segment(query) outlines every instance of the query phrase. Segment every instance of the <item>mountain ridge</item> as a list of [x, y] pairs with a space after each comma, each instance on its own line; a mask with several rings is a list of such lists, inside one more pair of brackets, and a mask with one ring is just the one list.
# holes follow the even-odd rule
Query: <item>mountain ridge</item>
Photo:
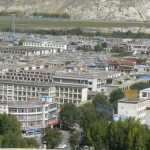
[[28, 14], [35, 12], [57, 13], [68, 13], [74, 19], [80, 19], [87, 20], [89, 19], [108, 20], [139, 21], [146, 21], [150, 20], [150, 1], [148, 0], [96, 0], [46, 0], [0, 0], [0, 11], [5, 9], [10, 10], [19, 10], [24, 12]]

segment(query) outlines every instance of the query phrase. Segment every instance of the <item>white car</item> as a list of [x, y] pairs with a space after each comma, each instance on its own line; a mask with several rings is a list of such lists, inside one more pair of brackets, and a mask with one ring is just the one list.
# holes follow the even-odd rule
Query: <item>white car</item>
[[67, 144], [59, 144], [58, 147], [60, 149], [62, 149], [67, 148]]

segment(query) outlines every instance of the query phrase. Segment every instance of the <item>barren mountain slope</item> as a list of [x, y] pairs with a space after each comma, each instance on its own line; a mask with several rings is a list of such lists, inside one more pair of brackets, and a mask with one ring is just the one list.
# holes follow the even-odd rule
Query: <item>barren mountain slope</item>
[[150, 18], [150, 0], [0, 0], [0, 10], [6, 9], [11, 10], [19, 10], [23, 11], [27, 13], [37, 12], [58, 13], [62, 13], [66, 12], [72, 16], [72, 18], [79, 19], [94, 19], [115, 20], [149, 20]]

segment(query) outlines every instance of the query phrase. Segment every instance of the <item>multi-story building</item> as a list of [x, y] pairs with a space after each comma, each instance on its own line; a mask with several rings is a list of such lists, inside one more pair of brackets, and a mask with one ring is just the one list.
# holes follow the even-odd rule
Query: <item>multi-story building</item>
[[119, 115], [123, 115], [127, 117], [133, 117], [140, 120], [142, 124], [146, 124], [145, 123], [146, 107], [148, 107], [150, 103], [150, 100], [139, 100], [141, 99], [137, 100], [139, 99], [135, 100], [131, 100], [124, 99], [120, 100], [118, 102], [118, 113]]
[[64, 50], [68, 49], [67, 48], [67, 44], [61, 43], [60, 44], [56, 43], [40, 42], [25, 42], [24, 41], [23, 46], [32, 47], [38, 47], [51, 48], [58, 48]]
[[62, 47], [34, 47], [18, 46], [16, 47], [13, 46], [9, 47], [0, 47], [0, 54], [6, 54], [4, 55], [8, 54], [6, 55], [10, 54], [18, 56], [38, 56], [42, 55], [57, 54], [63, 52], [63, 51], [65, 47], [64, 48]]
[[56, 89], [54, 85], [49, 83], [45, 83], [37, 82], [35, 83], [31, 82], [21, 82], [6, 80], [0, 80], [0, 97], [1, 101], [13, 101], [11, 100], [20, 101], [24, 101], [35, 100], [41, 98], [42, 96], [49, 95], [53, 97], [55, 97], [56, 93]]
[[75, 85], [79, 86], [83, 85], [81, 86], [87, 86], [89, 91], [100, 91], [100, 92], [104, 91], [105, 86], [104, 86], [106, 82], [106, 76], [105, 76], [102, 74], [82, 73], [55, 73], [53, 76], [53, 81], [52, 81], [53, 83], [58, 85], [60, 84], [64, 84], [68, 86], [72, 85], [76, 86]]
[[117, 59], [113, 60], [109, 60], [108, 63], [108, 70], [114, 70], [123, 72], [127, 73], [131, 73], [134, 72], [134, 65], [137, 63], [135, 61], [129, 60], [122, 60]]
[[27, 130], [31, 128], [44, 128], [49, 125], [50, 125], [51, 120], [57, 120], [57, 112], [58, 108], [57, 107], [57, 103], [52, 101], [45, 101], [37, 100], [39, 101], [34, 100], [36, 101], [16, 101], [4, 103], [0, 104], [1, 107], [0, 108], [1, 113], [4, 112], [10, 114], [15, 115], [20, 123], [22, 131], [23, 130]]
[[145, 52], [149, 51], [149, 47], [150, 47], [149, 43], [143, 44], [145, 43], [137, 43], [139, 44], [135, 43], [131, 43], [133, 44], [127, 44], [127, 50], [129, 51], [136, 52], [134, 51], [141, 52], [141, 51]]
[[73, 103], [77, 105], [78, 105], [83, 102], [86, 102], [87, 100], [88, 90], [87, 86], [81, 85], [75, 85], [59, 84], [55, 84], [56, 88], [56, 99], [59, 101], [57, 102], [61, 104], [64, 103]]
[[135, 73], [138, 74], [146, 74], [150, 73], [150, 66], [146, 65], [135, 65], [134, 68]]
[[[39, 68], [39, 70], [36, 70], [37, 66], [33, 66], [30, 68], [31, 67], [26, 68], [28, 67], [23, 68], [26, 70], [18, 69], [14, 70], [14, 69], [4, 72], [1, 74], [0, 75], [0, 79], [5, 80], [18, 81], [23, 82], [21, 81], [34, 82], [46, 82], [51, 83], [52, 81], [52, 72], [56, 70], [55, 69], [54, 67], [53, 70], [49, 70], [49, 72], [47, 71], [42, 70], [42, 72]], [[39, 66], [40, 69], [40, 67], [42, 68], [45, 66]], [[30, 69], [30, 70], [27, 69], [31, 68]], [[32, 67], [32, 71], [31, 69]]]

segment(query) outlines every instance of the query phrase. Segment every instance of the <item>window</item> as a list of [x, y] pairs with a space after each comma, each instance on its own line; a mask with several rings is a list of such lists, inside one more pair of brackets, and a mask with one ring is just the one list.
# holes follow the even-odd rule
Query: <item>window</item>
[[42, 112], [42, 108], [37, 108], [37, 112]]
[[27, 111], [27, 109], [18, 109], [18, 112], [21, 113], [26, 113]]
[[36, 108], [32, 108], [34, 109], [28, 109], [29, 114], [30, 113], [33, 112], [36, 112]]
[[10, 114], [11, 113], [13, 113], [17, 112], [17, 109], [9, 109]]
[[77, 91], [77, 89], [74, 89], [75, 94]]
[[92, 88], [88, 88], [89, 91], [92, 91]]
[[48, 109], [48, 107], [45, 107], [45, 111], [49, 110]]
[[142, 97], [147, 97], [147, 93], [146, 92], [142, 92]]
[[81, 95], [78, 95], [78, 98], [81, 99]]
[[89, 85], [92, 85], [92, 82], [89, 82]]
[[81, 90], [78, 90], [78, 92], [81, 92]]

